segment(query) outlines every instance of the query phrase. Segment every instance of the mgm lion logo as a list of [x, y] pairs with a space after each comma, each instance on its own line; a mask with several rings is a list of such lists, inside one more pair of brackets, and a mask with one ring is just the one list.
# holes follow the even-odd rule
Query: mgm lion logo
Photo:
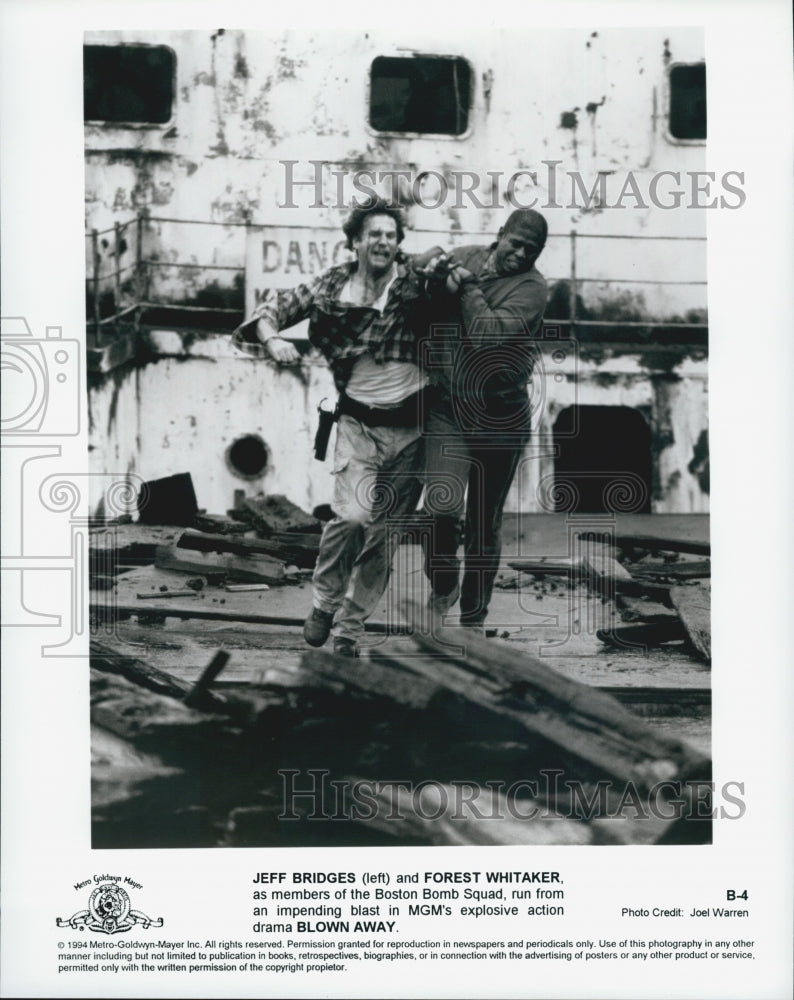
[[88, 909], [79, 911], [69, 919], [56, 918], [57, 926], [81, 930], [88, 929], [95, 932], [114, 934], [129, 930], [138, 924], [145, 928], [163, 926], [163, 918], [153, 919], [139, 911], [131, 909], [130, 899], [126, 890], [112, 882], [104, 882], [96, 886], [89, 898]]

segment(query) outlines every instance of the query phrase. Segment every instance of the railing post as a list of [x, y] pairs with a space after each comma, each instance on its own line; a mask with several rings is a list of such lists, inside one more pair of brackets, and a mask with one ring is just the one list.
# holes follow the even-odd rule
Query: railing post
[[570, 234], [571, 242], [571, 270], [569, 290], [569, 327], [570, 335], [574, 336], [574, 328], [576, 323], [577, 307], [577, 273], [576, 242], [577, 234], [575, 230], [571, 230]]
[[98, 236], [98, 232], [94, 227], [91, 231], [93, 266], [93, 307], [94, 339], [95, 345], [99, 346], [100, 334], [99, 282], [100, 258]]
[[115, 304], [115, 311], [117, 315], [121, 310], [121, 269], [120, 260], [121, 252], [120, 248], [121, 238], [121, 226], [117, 220], [114, 224], [114, 251], [115, 271], [114, 282]]
[[145, 264], [143, 257], [143, 231], [148, 219], [148, 212], [146, 208], [142, 208], [139, 213], [137, 219], [136, 262], [135, 270], [136, 276], [136, 305], [140, 306], [141, 302], [148, 297], [147, 290], [145, 286], [146, 278], [144, 274]]

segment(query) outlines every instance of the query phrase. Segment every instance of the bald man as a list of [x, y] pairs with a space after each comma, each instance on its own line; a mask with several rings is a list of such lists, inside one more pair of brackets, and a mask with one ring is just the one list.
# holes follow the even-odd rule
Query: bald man
[[[483, 631], [501, 553], [501, 528], [503, 507], [530, 433], [530, 406], [527, 388], [535, 354], [532, 341], [539, 334], [547, 296], [546, 281], [534, 265], [547, 242], [547, 221], [536, 211], [522, 208], [512, 213], [490, 246], [465, 246], [449, 254], [431, 250], [423, 269], [434, 304], [434, 329], [424, 363], [442, 391], [442, 400], [431, 409], [426, 430], [426, 464], [425, 511], [433, 515], [432, 539], [425, 546], [425, 570], [431, 583], [431, 608], [440, 613], [448, 612], [460, 597], [460, 624]], [[460, 541], [459, 526], [465, 512], [463, 581], [457, 551]]]

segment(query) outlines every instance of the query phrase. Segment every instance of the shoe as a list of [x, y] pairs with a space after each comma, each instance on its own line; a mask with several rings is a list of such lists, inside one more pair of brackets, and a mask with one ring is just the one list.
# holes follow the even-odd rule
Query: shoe
[[334, 655], [355, 658], [358, 654], [358, 646], [355, 640], [351, 638], [343, 636], [334, 636]]
[[467, 620], [462, 615], [459, 623], [460, 627], [464, 629], [471, 634], [485, 637], [485, 629], [484, 620], [471, 619]]
[[436, 614], [445, 614], [456, 603], [460, 595], [460, 587], [456, 584], [452, 591], [448, 594], [444, 595], [432, 592], [428, 600], [428, 608]]
[[304, 639], [310, 646], [317, 647], [323, 646], [327, 640], [330, 634], [334, 616], [334, 612], [326, 612], [317, 608], [313, 608], [312, 612], [307, 618], [304, 624], [303, 631]]

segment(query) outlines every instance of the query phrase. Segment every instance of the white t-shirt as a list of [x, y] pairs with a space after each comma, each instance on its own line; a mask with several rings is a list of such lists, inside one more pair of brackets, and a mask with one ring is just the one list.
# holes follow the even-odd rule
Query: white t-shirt
[[[429, 380], [416, 364], [410, 362], [390, 361], [378, 364], [369, 354], [364, 354], [356, 360], [345, 391], [350, 398], [369, 406], [387, 407], [398, 404], [425, 386]], [[385, 306], [389, 291], [396, 277], [396, 269], [379, 297], [370, 307], [382, 313]], [[350, 280], [341, 289], [339, 303], [351, 303]]]

